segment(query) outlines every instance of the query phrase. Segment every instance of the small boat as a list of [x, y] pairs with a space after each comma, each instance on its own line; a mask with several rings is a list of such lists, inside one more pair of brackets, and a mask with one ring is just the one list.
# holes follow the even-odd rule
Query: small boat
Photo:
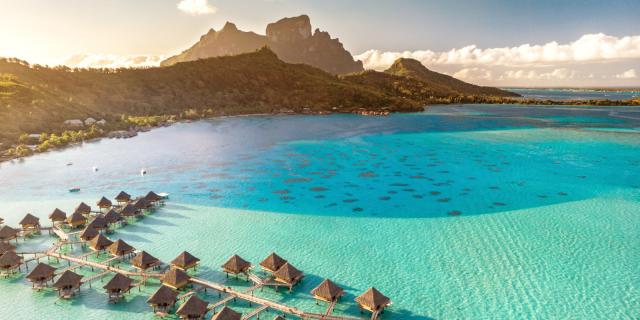
[[94, 166], [93, 169], [92, 167], [93, 172], [97, 172], [99, 169], [99, 168]]
[[75, 193], [80, 192], [81, 189], [79, 187], [76, 187], [69, 189], [70, 194], [71, 193]]
[[158, 196], [159, 196], [163, 199], [168, 199], [169, 197], [169, 193], [163, 192], [159, 193], [158, 192]]
[[147, 174], [147, 173], [146, 169], [142, 168], [140, 171], [140, 175], [143, 176]]
[[71, 166], [74, 164], [71, 162], [69, 162], [65, 165], [67, 166]]

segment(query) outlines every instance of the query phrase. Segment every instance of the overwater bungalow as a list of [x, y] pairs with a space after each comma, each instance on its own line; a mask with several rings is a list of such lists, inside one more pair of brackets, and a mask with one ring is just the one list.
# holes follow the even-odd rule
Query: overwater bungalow
[[17, 239], [17, 238], [19, 234], [19, 230], [12, 228], [8, 226], [3, 226], [0, 230], [0, 241], [7, 242], [11, 240]]
[[216, 314], [210, 319], [213, 320], [241, 320], [242, 316], [242, 314], [237, 312], [234, 310], [230, 308], [225, 306]]
[[194, 295], [192, 295], [189, 299], [180, 306], [176, 312], [180, 319], [189, 320], [199, 320], [204, 319], [204, 317], [208, 311], [208, 303]]
[[23, 261], [23, 258], [19, 256], [13, 251], [7, 251], [0, 255], [0, 274], [7, 276], [15, 273], [16, 269], [19, 269]]
[[137, 215], [139, 211], [134, 205], [130, 204], [126, 204], [120, 211], [120, 215], [125, 218], [132, 217]]
[[365, 293], [360, 296], [358, 296], [355, 300], [359, 305], [361, 309], [367, 310], [371, 312], [381, 312], [385, 308], [391, 304], [390, 299], [378, 291], [376, 288], [373, 287], [368, 289]]
[[326, 278], [322, 283], [312, 290], [311, 293], [317, 300], [321, 300], [330, 303], [338, 300], [342, 296], [344, 295], [344, 289], [340, 287], [330, 280]]
[[81, 202], [76, 208], [74, 211], [74, 213], [79, 213], [83, 215], [89, 215], [91, 212], [91, 207], [85, 203], [83, 202]]
[[112, 201], [103, 196], [100, 200], [96, 203], [98, 207], [102, 210], [108, 210], [112, 208]]
[[110, 303], [114, 303], [122, 299], [126, 293], [128, 293], [133, 286], [133, 279], [118, 273], [116, 273], [114, 277], [103, 287], [106, 291], [108, 295]]
[[87, 219], [82, 213], [75, 211], [72, 215], [67, 218], [67, 222], [72, 228], [76, 228], [81, 227], [86, 225], [88, 220]]
[[145, 199], [149, 202], [154, 205], [156, 205], [162, 201], [163, 199], [161, 196], [152, 191], [150, 191], [145, 197]]
[[252, 266], [251, 263], [245, 260], [237, 255], [233, 255], [226, 263], [222, 265], [222, 269], [227, 275], [232, 274], [237, 275], [242, 273], [246, 275]]
[[260, 266], [264, 269], [272, 273], [276, 271], [285, 264], [288, 262], [284, 259], [279, 256], [275, 253], [271, 253], [270, 255], [261, 262], [260, 261]]
[[18, 224], [22, 227], [23, 231], [35, 232], [39, 232], [40, 231], [40, 227], [39, 218], [35, 216], [30, 213], [27, 213], [23, 219]]
[[125, 192], [123, 191], [121, 191], [115, 198], [116, 202], [120, 205], [126, 204], [127, 203], [131, 200], [131, 196]]
[[1, 255], [7, 252], [11, 251], [15, 252], [16, 247], [13, 245], [9, 243], [5, 242], [0, 242], [0, 255]]
[[144, 211], [144, 210], [148, 210], [152, 208], [152, 206], [150, 202], [144, 197], [138, 197], [133, 203], [134, 207], [141, 213], [145, 212]]
[[51, 220], [54, 225], [57, 223], [64, 223], [67, 218], [67, 214], [63, 211], [57, 208], [49, 215], [49, 220]]
[[99, 233], [95, 228], [88, 226], [82, 231], [82, 232], [79, 237], [80, 237], [81, 240], [88, 242], [92, 240], [99, 235]]
[[162, 283], [163, 284], [177, 290], [181, 289], [189, 284], [190, 277], [187, 273], [180, 269], [170, 269], [164, 273], [161, 279]]
[[114, 209], [110, 209], [104, 216], [105, 221], [106, 220], [108, 224], [115, 224], [121, 221], [123, 219], [122, 218], [118, 212], [117, 213]]
[[108, 223], [107, 221], [102, 214], [98, 215], [97, 215], [93, 221], [89, 224], [89, 226], [99, 231], [104, 230], [106, 230], [108, 227]]
[[293, 286], [297, 284], [303, 278], [304, 274], [289, 263], [287, 262], [282, 266], [275, 272], [273, 274], [275, 278], [275, 281], [285, 284], [289, 287], [289, 290], [291, 290]]
[[199, 259], [188, 252], [184, 251], [176, 257], [172, 262], [171, 260], [171, 266], [174, 268], [185, 270], [185, 271], [192, 268], [197, 268], [197, 266], [200, 261], [200, 259]]
[[73, 297], [80, 288], [82, 283], [81, 281], [83, 277], [69, 270], [68, 270], [63, 273], [53, 285], [58, 291], [59, 296], [64, 299], [69, 299]]
[[113, 244], [108, 247], [108, 250], [112, 255], [121, 257], [126, 256], [134, 252], [135, 248], [128, 244], [124, 241], [120, 239], [116, 241]]
[[0, 217], [0, 225], [4, 224], [4, 219]]
[[161, 261], [151, 255], [145, 251], [143, 251], [139, 253], [132, 259], [131, 264], [132, 262], [133, 266], [143, 271], [157, 266], [161, 264]]
[[41, 289], [47, 287], [48, 282], [53, 280], [55, 274], [56, 268], [44, 263], [39, 263], [26, 277], [32, 284], [33, 288], [37, 289]]
[[168, 313], [177, 301], [178, 293], [172, 289], [164, 285], [162, 285], [147, 301], [153, 308], [154, 312]]
[[93, 250], [98, 251], [103, 251], [113, 244], [113, 241], [112, 241], [105, 236], [101, 234], [99, 234], [99, 235], [93, 238], [90, 242], [90, 246]]

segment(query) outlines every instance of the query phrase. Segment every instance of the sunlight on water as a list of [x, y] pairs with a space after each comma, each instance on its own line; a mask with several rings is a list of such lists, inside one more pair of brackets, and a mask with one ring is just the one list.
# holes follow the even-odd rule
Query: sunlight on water
[[[265, 289], [257, 294], [314, 312], [322, 312], [324, 305], [317, 306], [308, 292], [326, 276], [346, 288], [348, 294], [336, 309], [336, 314], [360, 316], [352, 298], [374, 285], [395, 302], [382, 319], [523, 318], [582, 318], [615, 319], [640, 317], [640, 249], [640, 132], [640, 110], [632, 108], [547, 108], [473, 105], [461, 107], [434, 107], [425, 113], [393, 115], [388, 117], [358, 117], [349, 115], [233, 118], [204, 121], [158, 129], [128, 140], [105, 140], [0, 165], [0, 215], [12, 227], [29, 211], [45, 220], [55, 206], [70, 212], [81, 200], [93, 205], [102, 194], [112, 198], [121, 190], [137, 195], [152, 190], [171, 193], [171, 200], [164, 209], [113, 235], [168, 262], [185, 249], [202, 259], [201, 277], [239, 287], [248, 285], [243, 281], [227, 280], [218, 267], [235, 252], [256, 265], [271, 251], [276, 251], [308, 275], [292, 294]], [[0, 308], [0, 318], [30, 319], [35, 315], [53, 318], [148, 319], [153, 315], [144, 301], [157, 288], [153, 285], [133, 294], [125, 304], [109, 305], [99, 282], [71, 302], [58, 301], [54, 292], [33, 292], [24, 277], [0, 280], [0, 299], [30, 312], [15, 316]], [[50, 239], [46, 237], [20, 242], [19, 248], [42, 248]], [[249, 313], [247, 304], [239, 302], [234, 307]], [[81, 187], [81, 193], [70, 194], [68, 188]], [[218, 296], [211, 293], [202, 296], [213, 302]], [[141, 167], [149, 171], [145, 177], [139, 174]]]

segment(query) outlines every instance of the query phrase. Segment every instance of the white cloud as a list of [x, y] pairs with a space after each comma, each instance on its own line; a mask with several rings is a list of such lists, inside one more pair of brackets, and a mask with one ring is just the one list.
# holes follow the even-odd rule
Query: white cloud
[[618, 74], [614, 77], [621, 79], [633, 79], [637, 78], [637, 75], [635, 69], [630, 69], [620, 74]]
[[564, 68], [559, 68], [553, 70], [549, 72], [539, 72], [535, 70], [509, 70], [504, 72], [497, 80], [524, 80], [522, 79], [531, 80], [563, 80], [574, 79], [578, 77], [578, 73], [577, 71]]
[[193, 15], [201, 15], [215, 13], [217, 10], [217, 8], [209, 4], [207, 0], [182, 0], [177, 4], [177, 8], [182, 11], [188, 14]]
[[436, 52], [429, 50], [408, 51], [400, 52], [383, 52], [379, 50], [369, 50], [355, 57], [363, 62], [366, 69], [384, 70], [400, 57], [411, 58], [421, 61], [425, 66], [442, 65], [487, 66], [505, 66], [509, 67], [520, 66], [552, 66], [560, 63], [593, 62], [626, 59], [640, 59], [640, 35], [622, 37], [620, 38], [599, 33], [584, 35], [577, 40], [567, 44], [560, 44], [554, 41], [541, 45], [524, 44], [516, 47], [510, 47], [482, 49], [472, 45], [444, 52]]
[[125, 67], [129, 68], [138, 67], [144, 67], [159, 66], [160, 62], [166, 57], [155, 55], [132, 55], [124, 56], [112, 54], [77, 54], [68, 58], [63, 64], [70, 67], [87, 68], [116, 68]]
[[486, 80], [492, 80], [494, 76], [493, 71], [483, 68], [472, 67], [474, 68], [464, 68], [454, 73], [452, 76], [456, 78], [465, 80], [469, 81]]

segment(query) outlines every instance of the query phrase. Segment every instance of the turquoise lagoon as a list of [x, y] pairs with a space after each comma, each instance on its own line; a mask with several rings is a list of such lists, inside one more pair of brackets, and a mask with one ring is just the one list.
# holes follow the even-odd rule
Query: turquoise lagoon
[[[422, 113], [372, 117], [344, 115], [321, 116], [239, 117], [178, 124], [150, 131], [128, 140], [103, 140], [0, 165], [0, 216], [13, 226], [29, 211], [45, 220], [55, 206], [69, 212], [82, 200], [92, 204], [103, 194], [113, 198], [120, 189], [136, 195], [151, 190], [171, 193], [171, 199], [165, 208], [133, 225], [120, 229], [113, 235], [168, 262], [185, 249], [202, 259], [199, 276], [240, 288], [248, 286], [244, 281], [225, 278], [218, 267], [234, 252], [256, 264], [273, 250], [281, 254], [308, 275], [292, 294], [265, 289], [257, 294], [315, 312], [322, 312], [324, 305], [317, 306], [308, 292], [326, 276], [345, 287], [348, 294], [335, 313], [360, 316], [352, 298], [374, 285], [395, 302], [382, 319], [511, 319], [534, 318], [571, 319], [640, 319], [640, 130], [640, 108], [607, 108], [472, 105], [433, 107]], [[157, 288], [153, 285], [133, 293], [126, 303], [108, 305], [99, 281], [73, 301], [59, 301], [54, 292], [33, 292], [23, 276], [0, 280], [0, 318], [27, 319], [47, 317], [53, 319], [149, 319], [154, 317], [144, 300]], [[19, 243], [24, 250], [45, 247], [51, 239], [46, 236]], [[239, 301], [232, 306], [246, 312], [250, 307]], [[218, 295], [210, 293], [202, 297], [214, 302]], [[69, 194], [68, 188], [81, 187], [81, 193]], [[145, 177], [138, 174], [143, 167], [149, 172]]]

